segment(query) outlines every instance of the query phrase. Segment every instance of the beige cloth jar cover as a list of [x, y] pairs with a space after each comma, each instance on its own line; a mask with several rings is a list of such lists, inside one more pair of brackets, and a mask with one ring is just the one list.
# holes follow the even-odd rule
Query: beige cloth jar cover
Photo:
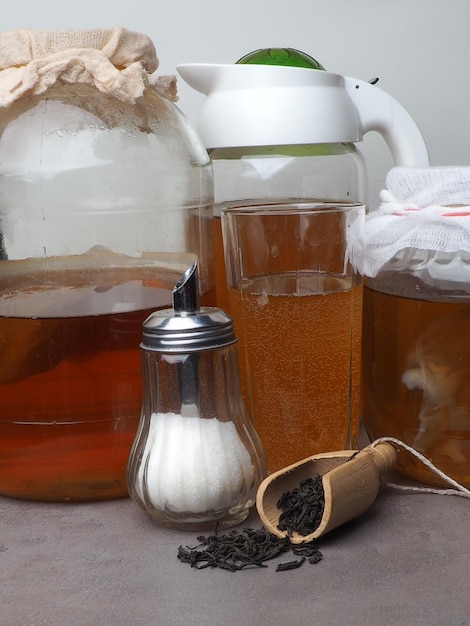
[[173, 101], [177, 101], [175, 76], [152, 76], [159, 64], [154, 44], [146, 35], [130, 31], [118, 26], [110, 29], [78, 30], [36, 30], [20, 29], [0, 34], [0, 107], [7, 107], [24, 96], [40, 94], [58, 82], [71, 84], [82, 83], [93, 85], [103, 93], [110, 94], [122, 101], [134, 103], [149, 86], [155, 89], [163, 96]]

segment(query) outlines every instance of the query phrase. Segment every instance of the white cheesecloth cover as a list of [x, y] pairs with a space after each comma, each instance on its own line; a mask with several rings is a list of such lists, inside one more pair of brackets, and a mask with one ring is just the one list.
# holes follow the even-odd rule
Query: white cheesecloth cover
[[427, 250], [456, 255], [447, 269], [449, 279], [470, 282], [470, 227], [470, 167], [460, 167], [450, 166], [421, 168], [405, 167], [396, 167], [391, 169], [386, 178], [386, 188], [380, 193], [381, 203], [378, 209], [368, 214], [362, 226], [363, 232], [352, 238], [358, 243], [351, 242], [351, 252], [357, 265], [365, 276], [375, 277], [383, 266], [402, 250], [409, 249]]
[[93, 85], [101, 92], [115, 96], [119, 100], [132, 103], [143, 94], [147, 87], [153, 87], [166, 98], [176, 102], [176, 76], [152, 77], [159, 64], [154, 44], [146, 35], [130, 31], [119, 26], [109, 29], [81, 30], [33, 30], [23, 29], [0, 33], [0, 107], [7, 107], [24, 96], [41, 94], [57, 82], [72, 84], [81, 83]]

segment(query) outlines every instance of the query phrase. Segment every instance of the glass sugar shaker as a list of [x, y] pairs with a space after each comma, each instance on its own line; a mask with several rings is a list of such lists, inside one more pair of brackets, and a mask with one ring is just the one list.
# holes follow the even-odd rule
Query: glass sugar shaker
[[231, 318], [219, 308], [198, 306], [197, 267], [196, 261], [185, 272], [173, 290], [173, 309], [158, 310], [149, 316], [143, 324], [142, 358], [143, 398], [140, 425], [128, 460], [127, 479], [130, 496], [161, 525], [178, 529], [211, 530], [217, 522], [219, 528], [227, 528], [243, 521], [254, 503], [258, 486], [266, 474], [266, 463], [262, 445], [247, 413], [241, 396], [235, 334]]

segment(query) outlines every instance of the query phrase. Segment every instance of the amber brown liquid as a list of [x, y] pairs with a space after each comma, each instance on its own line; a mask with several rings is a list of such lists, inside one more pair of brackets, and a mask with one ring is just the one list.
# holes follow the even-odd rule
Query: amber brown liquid
[[[396, 437], [424, 453], [440, 470], [470, 488], [470, 303], [457, 296], [446, 301], [417, 299], [375, 290], [367, 286], [364, 291], [363, 398], [363, 421], [371, 439], [386, 436]], [[441, 480], [408, 452], [399, 451], [398, 469], [408, 476], [421, 481], [442, 485]]]
[[[359, 426], [362, 300], [362, 285], [350, 289], [350, 284], [334, 277], [313, 277], [307, 295], [295, 295], [282, 277], [268, 277], [279, 284], [266, 289], [252, 281], [250, 288], [243, 292], [229, 289], [230, 307], [239, 341], [240, 356], [246, 367], [241, 369], [247, 388], [248, 406], [265, 451], [269, 470], [273, 472], [313, 454], [357, 447]], [[282, 295], [266, 295], [266, 291], [276, 291]]]
[[222, 232], [220, 215], [214, 217], [213, 221], [214, 225], [214, 250], [215, 272], [216, 299], [218, 307], [227, 312], [229, 312], [230, 304], [228, 291], [224, 253]]
[[[122, 269], [96, 272], [59, 272], [49, 275], [48, 285], [27, 287], [25, 276], [9, 280], [9, 290], [2, 284], [4, 296], [0, 296], [0, 473], [0, 493], [21, 498], [44, 500], [89, 500], [127, 496], [125, 472], [129, 452], [137, 429], [141, 403], [140, 348], [143, 321], [153, 310], [171, 305], [171, 289], [179, 276], [170, 274], [159, 280], [153, 268], [137, 268], [130, 271]], [[116, 298], [120, 299], [119, 312], [105, 312]], [[60, 314], [64, 306], [74, 310], [77, 314]], [[112, 290], [116, 285], [119, 292], [116, 296]], [[29, 316], [17, 315], [26, 310]], [[18, 289], [10, 290], [14, 283]]]

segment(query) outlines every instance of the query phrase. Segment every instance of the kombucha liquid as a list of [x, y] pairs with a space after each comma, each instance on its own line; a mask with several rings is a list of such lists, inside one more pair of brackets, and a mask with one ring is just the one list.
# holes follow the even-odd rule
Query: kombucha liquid
[[[365, 427], [371, 439], [386, 436], [396, 437], [420, 451], [445, 473], [470, 488], [470, 299], [457, 295], [443, 300], [430, 293], [427, 299], [418, 299], [401, 295], [411, 291], [403, 288], [406, 278], [401, 278], [402, 293], [391, 293], [375, 290], [369, 285], [364, 289], [363, 378], [363, 418]], [[441, 480], [408, 452], [399, 451], [397, 469], [409, 477], [431, 484], [444, 485]]]
[[[316, 453], [357, 448], [359, 431], [362, 304], [362, 285], [352, 287], [351, 280], [304, 271], [301, 278], [285, 274], [252, 281], [241, 291], [229, 289], [230, 307], [239, 341], [240, 357], [247, 367], [241, 369], [247, 387], [248, 407], [265, 451], [270, 473]], [[269, 290], [280, 295], [266, 295]]]
[[154, 310], [171, 306], [171, 290], [181, 274], [168, 273], [155, 276], [155, 268], [141, 267], [129, 271], [123, 268], [49, 274], [47, 285], [27, 287], [25, 278], [16, 280], [16, 286], [1, 284], [0, 309], [0, 493], [21, 498], [41, 500], [91, 500], [127, 496], [125, 473], [128, 456], [137, 429], [141, 405], [140, 346], [143, 320]]
[[216, 300], [217, 306], [226, 312], [230, 313], [229, 309], [230, 307], [225, 264], [223, 242], [221, 223], [221, 218], [220, 215], [213, 217], [214, 229], [214, 250], [215, 272]]

